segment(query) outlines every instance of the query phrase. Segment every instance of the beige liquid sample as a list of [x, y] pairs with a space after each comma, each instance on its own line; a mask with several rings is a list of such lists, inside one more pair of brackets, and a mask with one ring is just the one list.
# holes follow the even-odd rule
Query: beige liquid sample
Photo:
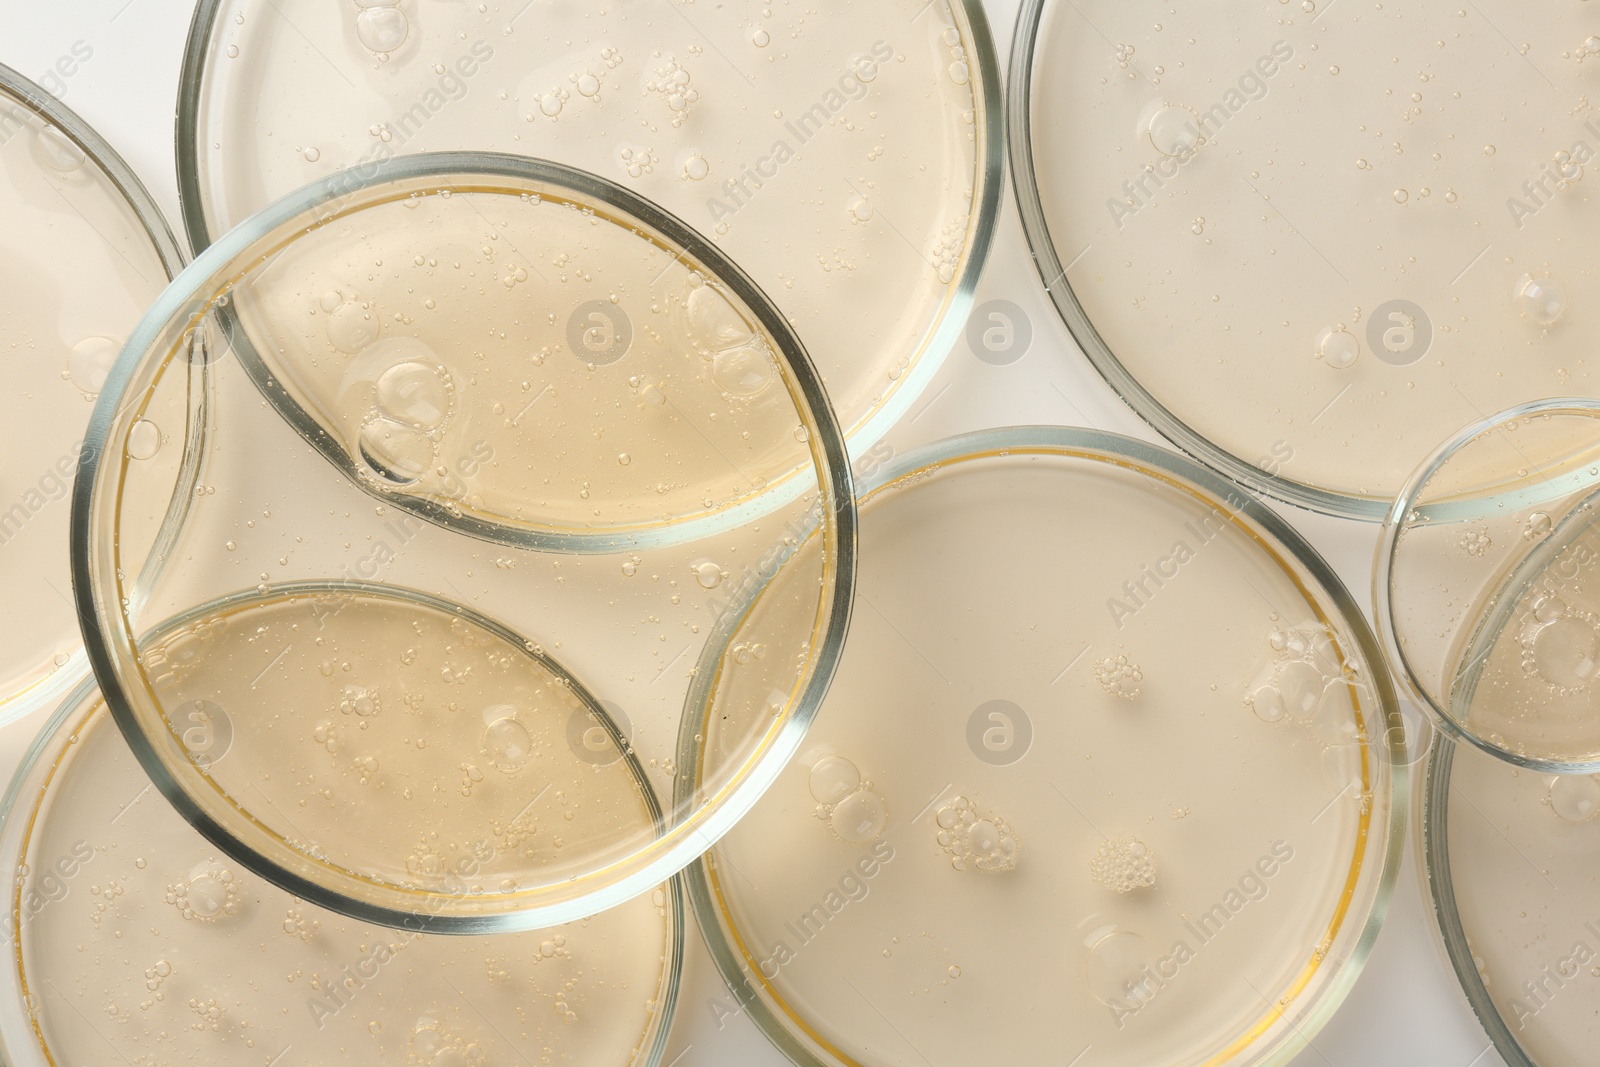
[[1596, 1009], [1600, 999], [1600, 896], [1596, 890], [1596, 857], [1600, 855], [1600, 781], [1589, 775], [1554, 776], [1515, 768], [1462, 744], [1447, 757], [1437, 754], [1431, 763], [1426, 817], [1429, 873], [1449, 955], [1473, 1004], [1508, 1063], [1560, 1067], [1590, 1062], [1597, 1039]]
[[1134, 402], [1168, 432], [1208, 441], [1230, 458], [1234, 475], [1275, 482], [1273, 490], [1327, 509], [1375, 517], [1414, 467], [1449, 433], [1486, 412], [1547, 395], [1592, 395], [1596, 276], [1585, 233], [1594, 226], [1594, 173], [1600, 128], [1589, 102], [1600, 48], [1600, 17], [1580, 4], [1561, 5], [1530, 21], [1517, 4], [1212, 4], [1186, 11], [1111, 1], [1043, 4], [1031, 85], [1031, 146], [1042, 212], [1033, 240], [1052, 247], [1076, 299], [1104, 345], [1078, 332], [1103, 369], [1115, 361], [1148, 395]]
[[654, 1062], [677, 974], [671, 899], [661, 889], [589, 920], [549, 930], [493, 937], [449, 937], [375, 927], [341, 918], [282, 892], [231, 862], [200, 839], [150, 786], [100, 701], [92, 695], [65, 715], [7, 815], [7, 840], [19, 865], [8, 907], [21, 917], [4, 977], [8, 993], [27, 1009], [8, 1012], [3, 1032], [7, 1062], [23, 1065], [124, 1061], [203, 1065], [268, 1061], [289, 1049], [301, 1061], [477, 1067], [514, 1062], [635, 1065]]
[[927, 380], [952, 342], [998, 194], [987, 139], [997, 102], [982, 95], [988, 41], [978, 45], [966, 5], [890, 0], [863, 6], [833, 2], [804, 9], [624, 2], [601, 9], [581, 2], [444, 5], [411, 0], [366, 6], [231, 0], [206, 6], [210, 37], [192, 44], [205, 64], [193, 90], [194, 156], [186, 161], [205, 229], [214, 237], [296, 186], [341, 171], [361, 173], [391, 156], [438, 150], [500, 151], [557, 160], [634, 189], [704, 233], [744, 268], [790, 317], [818, 362], [846, 430], [881, 434]]
[[[1096, 1064], [1157, 1065], [1280, 1062], [1332, 1011], [1358, 968], [1387, 894], [1396, 828], [1382, 705], [1368, 686], [1373, 667], [1328, 595], [1280, 543], [1239, 512], [1243, 498], [1216, 498], [1172, 470], [1120, 452], [1119, 438], [1043, 430], [981, 436], [906, 460], [886, 487], [867, 492], [862, 511], [863, 576], [849, 646], [827, 701], [801, 752], [747, 817], [704, 860], [696, 905], [732, 991], [711, 1010], [720, 1017], [749, 1011], [797, 1062], [883, 1066], [925, 1062], [1069, 1061], [1090, 1046]], [[715, 769], [721, 756], [713, 722], [702, 766]]]
[[[366, 485], [513, 530], [571, 530], [625, 533], [737, 509], [780, 480], [795, 494], [814, 482], [804, 426], [777, 344], [751, 308], [684, 250], [642, 232], [638, 223], [586, 198], [539, 186], [457, 190], [455, 182], [417, 183], [330, 222], [249, 273], [236, 287], [232, 307], [264, 370], [329, 434]], [[474, 474], [470, 490], [462, 483], [462, 460]]]
[[[71, 490], [92, 406], [127, 334], [182, 261], [142, 188], [136, 194], [119, 185], [103, 164], [64, 132], [21, 104], [11, 90], [0, 90], [0, 288], [6, 295], [0, 318], [5, 357], [0, 363], [0, 391], [8, 406], [0, 436], [5, 475], [0, 478], [0, 585], [14, 608], [0, 626], [0, 715], [59, 697], [83, 666], [66, 549]], [[170, 480], [186, 448], [188, 399], [180, 388], [168, 387], [131, 442], [130, 457], [139, 464], [165, 469]], [[146, 227], [159, 227], [159, 240]]]
[[[604, 724], [557, 665], [544, 663], [530, 650], [443, 607], [361, 592], [310, 590], [257, 597], [199, 616], [167, 636], [142, 644], [139, 656], [165, 714], [171, 741], [195, 764], [223, 808], [249, 812], [260, 827], [309, 860], [394, 887], [494, 897], [564, 881], [652, 830], [652, 815], [628, 766], [609, 737], [592, 747], [569, 745], [568, 734], [576, 719], [584, 736]], [[472, 878], [456, 879], [462, 860], [471, 860]]]

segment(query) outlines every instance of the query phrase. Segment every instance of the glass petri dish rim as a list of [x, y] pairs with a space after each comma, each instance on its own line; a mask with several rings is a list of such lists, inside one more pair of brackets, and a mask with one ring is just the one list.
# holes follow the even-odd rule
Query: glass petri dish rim
[[[1496, 758], [1525, 769], [1554, 774], [1600, 774], [1600, 759], [1579, 762], [1526, 756], [1482, 738], [1448, 714], [1422, 682], [1400, 639], [1392, 582], [1399, 539], [1407, 527], [1407, 517], [1414, 512], [1424, 518], [1445, 521], [1472, 514], [1488, 503], [1522, 504], [1546, 495], [1523, 489], [1510, 488], [1496, 494], [1420, 507], [1415, 503], [1431, 479], [1462, 448], [1496, 426], [1530, 416], [1575, 411], [1592, 415], [1600, 432], [1600, 398], [1558, 397], [1528, 402], [1474, 421], [1442, 444], [1409, 477], [1395, 499], [1385, 508], [1375, 554], [1372, 583], [1375, 627], [1386, 663], [1406, 696], [1426, 708], [1431, 720], [1451, 741], [1468, 743]], [[1555, 484], [1553, 491], [1600, 485], [1600, 480], [1579, 476]]]
[[1221, 448], [1170, 411], [1122, 363], [1097, 330], [1071, 286], [1049, 231], [1038, 186], [1032, 143], [1031, 91], [1039, 25], [1046, 0], [1022, 0], [1013, 38], [1007, 96], [1007, 126], [1013, 186], [1028, 247], [1054, 308], [1093, 367], [1126, 405], [1172, 445], [1238, 484], [1279, 501], [1328, 516], [1371, 522], [1380, 521], [1389, 503], [1385, 500], [1337, 493], [1268, 472]]
[[[97, 581], [107, 579], [93, 553], [92, 513], [100, 462], [119, 412], [119, 400], [135, 376], [141, 354], [149, 351], [200, 290], [216, 291], [238, 257], [265, 236], [344, 196], [379, 183], [462, 173], [462, 168], [516, 179], [552, 175], [560, 182], [570, 177], [661, 214], [633, 193], [565, 167], [537, 160], [486, 153], [438, 153], [396, 157], [365, 179], [342, 174], [302, 188], [218, 239], [192, 262], [155, 302], [132, 333], [94, 409], [72, 495], [71, 546], [74, 594], [91, 666], [101, 681], [102, 693], [120, 721], [136, 714], [116, 669], [127, 642], [117, 626], [107, 626], [114, 604], [102, 618]], [[796, 361], [790, 367], [810, 402], [819, 433], [812, 436], [813, 455], [823, 456], [817, 471], [831, 494], [827, 504], [833, 537], [829, 602], [819, 614], [814, 665], [782, 729], [765, 741], [759, 760], [704, 803], [709, 815], [671, 827], [656, 842], [654, 857], [634, 865], [611, 884], [571, 901], [492, 916], [431, 917], [426, 928], [465, 932], [529, 929], [583, 917], [651, 889], [691, 863], [749, 809], [799, 746], [819, 708], [838, 661], [852, 611], [856, 561], [856, 512], [848, 457], [818, 376], [796, 339]], [[552, 537], [536, 547], [596, 553], [623, 549], [614, 537]], [[388, 926], [404, 920], [413, 914], [380, 909], [345, 913]], [[153, 776], [160, 759], [137, 730], [128, 740]], [[774, 308], [762, 299], [752, 309], [773, 318], [780, 337], [793, 337]], [[298, 896], [314, 891], [314, 886], [285, 887]], [[162, 787], [182, 794], [175, 781]]]
[[[842, 430], [849, 444], [860, 454], [880, 440], [911, 409], [960, 340], [997, 228], [1006, 156], [1002, 89], [999, 54], [983, 0], [949, 0], [951, 11], [964, 19], [968, 33], [969, 57], [978, 76], [970, 82], [976, 95], [975, 120], [981, 131], [976, 141], [973, 196], [962, 267], [948, 290], [941, 314], [927, 331], [900, 386], [856, 425]], [[190, 26], [181, 65], [176, 116], [176, 156], [180, 211], [191, 245], [200, 252], [216, 240], [205, 213], [206, 197], [200, 177], [201, 142], [198, 126], [211, 34], [224, 0], [198, 0]]]
[[[0, 62], [0, 97], [10, 98], [67, 137], [103, 173], [130, 208], [149, 240], [169, 281], [185, 268], [189, 251], [182, 245], [151, 194], [133, 169], [97, 131], [63, 101], [11, 67]], [[159, 530], [146, 572], [136, 585], [147, 589], [167, 546], [177, 537], [193, 495], [188, 491], [198, 477], [206, 430], [205, 407], [206, 374], [203, 367], [191, 372], [190, 397], [185, 435], [186, 449], [177, 484], [179, 488]], [[55, 702], [73, 687], [74, 680], [88, 668], [87, 657], [81, 649], [51, 675], [0, 703], [0, 723], [8, 722]]]
[[[40, 797], [66, 754], [59, 735], [97, 692], [97, 682], [91, 674], [77, 682], [33, 739], [0, 798], [0, 850], [10, 851], [11, 844], [18, 843], [18, 856], [25, 855], [26, 842], [33, 830], [32, 809], [22, 807], [32, 798]], [[654, 1011], [648, 1039], [630, 1067], [658, 1067], [663, 1060], [681, 992], [686, 930], [686, 909], [681, 875], [673, 877], [663, 884], [668, 902], [666, 951], [662, 961], [662, 991]], [[9, 942], [3, 987], [7, 989], [22, 972], [22, 939], [19, 927], [20, 907], [16, 899], [22, 883], [14, 878], [17, 864], [9, 864], [14, 884], [7, 888], [0, 920], [0, 945]], [[28, 1063], [6, 1046], [4, 1030], [0, 1028], [0, 1058], [13, 1067]], [[26, 1030], [38, 1041], [37, 1028], [30, 1023]], [[26, 820], [19, 828], [16, 819]]]
[[[518, 932], [552, 926], [589, 916], [666, 882], [677, 869], [661, 870], [673, 856], [658, 857], [623, 880], [568, 900], [495, 912], [450, 912], [448, 902], [462, 894], [382, 885], [376, 901], [355, 895], [360, 886], [380, 884], [330, 862], [311, 860], [288, 844], [278, 832], [262, 826], [256, 836], [276, 845], [280, 853], [299, 856], [303, 865], [328, 874], [343, 890], [301, 872], [255, 847], [200, 804], [162, 758], [160, 746], [126, 696], [119, 676], [99, 670], [100, 649], [90, 652], [101, 678], [100, 693], [119, 729], [153, 784], [194, 830], [233, 861], [286, 892], [326, 910], [367, 923], [420, 933], [467, 934]], [[472, 609], [422, 591], [342, 579], [283, 582], [264, 594], [253, 588], [233, 593], [176, 614], [145, 634], [142, 641], [159, 640], [198, 620], [289, 598], [320, 595], [355, 595], [424, 607], [462, 619], [511, 644], [559, 678], [610, 735], [622, 756], [660, 839], [667, 830], [659, 800], [641, 763], [618, 725], [584, 683], [541, 650], [527, 650], [527, 639], [507, 626]], [[238, 807], [208, 775], [205, 783], [221, 800], [218, 807], [235, 810], [245, 823], [257, 823], [248, 810]], [[561, 885], [577, 886], [603, 872], [591, 872]], [[415, 899], [420, 907], [408, 910], [399, 902]], [[164, 740], [178, 740], [175, 732]]]
[[[920, 471], [970, 459], [1019, 453], [1097, 453], [1106, 461], [1193, 483], [1260, 527], [1293, 562], [1306, 568], [1315, 586], [1327, 596], [1369, 668], [1369, 679], [1384, 726], [1381, 741], [1374, 736], [1374, 748], [1388, 753], [1389, 815], [1382, 823], [1383, 847], [1372, 854], [1380, 867], [1369, 908], [1351, 951], [1313, 1008], [1255, 1067], [1286, 1067], [1309, 1043], [1338, 1010], [1364, 969], [1388, 913], [1406, 841], [1412, 790], [1403, 717], [1376, 640], [1356, 601], [1321, 555], [1275, 511], [1225, 478], [1186, 455], [1130, 437], [1092, 429], [1034, 425], [1009, 427], [963, 434], [901, 454], [858, 487], [858, 506], [865, 507], [877, 493]], [[770, 1042], [798, 1067], [838, 1067], [837, 1063], [820, 1058], [790, 1029], [753, 985], [742, 950], [731, 939], [710, 866], [710, 849], [683, 872], [689, 903], [717, 971], [740, 1005]], [[700, 766], [700, 749], [693, 736], [710, 707], [711, 673], [700, 670], [688, 706], [680, 727], [677, 763], [696, 772], [678, 775], [678, 792], [691, 792]], [[725, 619], [745, 614], [762, 592], [762, 584], [724, 614]], [[847, 1067], [865, 1067], [846, 1058]]]
[[1422, 775], [1416, 836], [1418, 857], [1426, 896], [1425, 909], [1430, 915], [1435, 938], [1456, 977], [1469, 1010], [1491, 1040], [1494, 1048], [1510, 1067], [1540, 1067], [1519, 1045], [1509, 1023], [1497, 1008], [1475, 964], [1456, 902], [1448, 836], [1448, 811], [1455, 746], [1449, 739], [1437, 739]]

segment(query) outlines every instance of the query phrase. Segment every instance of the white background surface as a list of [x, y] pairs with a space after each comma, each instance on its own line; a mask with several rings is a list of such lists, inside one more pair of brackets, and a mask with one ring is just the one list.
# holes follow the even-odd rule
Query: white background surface
[[[64, 101], [96, 127], [131, 164], [180, 232], [173, 154], [173, 125], [179, 65], [192, 7], [182, 0], [0, 0], [0, 61], [37, 80], [80, 40], [93, 48], [93, 57], [65, 82]], [[886, 438], [897, 451], [977, 428], [1026, 423], [1081, 425], [1153, 439], [1149, 431], [1101, 382], [1058, 320], [1032, 267], [1007, 176], [998, 235], [977, 299], [1005, 298], [1022, 307], [1033, 324], [1033, 346], [1021, 360], [1005, 368], [986, 365], [960, 344], [916, 407]], [[1435, 948], [1408, 851], [1388, 921], [1364, 975], [1342, 1010], [1294, 1063], [1298, 1067], [1499, 1067], [1503, 1064], [1464, 1007], [1450, 972]], [[723, 988], [697, 936], [692, 934], [680, 1007], [665, 1063], [677, 1067], [780, 1067], [786, 1063], [741, 1016], [717, 1027], [708, 1004]], [[1335, 566], [1360, 602], [1368, 603], [1375, 528], [1279, 508]], [[8, 774], [42, 720], [36, 718], [0, 730], [0, 768]], [[1018, 0], [985, 0], [1005, 63]], [[1075, 1043], [1064, 1039], [1060, 1067], [1077, 1055]], [[1075, 1067], [1095, 1067], [1092, 1049]]]

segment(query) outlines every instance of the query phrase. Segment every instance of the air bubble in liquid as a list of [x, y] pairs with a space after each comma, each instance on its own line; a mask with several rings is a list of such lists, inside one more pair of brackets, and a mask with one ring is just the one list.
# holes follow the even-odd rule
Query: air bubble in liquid
[[71, 172], [82, 166], [87, 161], [87, 155], [80, 147], [54, 126], [46, 125], [38, 129], [36, 135], [47, 164], [54, 169], [61, 172]]
[[1157, 957], [1148, 941], [1136, 933], [1111, 929], [1090, 944], [1085, 971], [1086, 981], [1091, 992], [1101, 1003], [1119, 1010], [1138, 1009], [1149, 1003], [1160, 990], [1151, 969]]
[[1166, 156], [1181, 156], [1195, 150], [1201, 142], [1201, 131], [1193, 111], [1185, 107], [1166, 105], [1155, 111], [1146, 125], [1146, 135], [1153, 146]]
[[834, 756], [822, 759], [812, 766], [809, 778], [809, 789], [815, 799], [821, 804], [838, 804], [860, 787], [861, 781], [859, 770], [854, 763], [843, 757]]
[[1281, 695], [1286, 713], [1298, 720], [1307, 720], [1313, 715], [1321, 700], [1325, 686], [1325, 681], [1320, 671], [1310, 663], [1296, 661], [1285, 665], [1278, 682], [1278, 690]]
[[829, 817], [829, 823], [834, 833], [843, 841], [853, 844], [866, 844], [875, 840], [882, 834], [887, 822], [887, 809], [883, 799], [870, 789], [860, 788], [835, 805]]
[[439, 367], [416, 361], [408, 361], [394, 366], [383, 372], [376, 384], [376, 402], [384, 413], [396, 421], [426, 430], [436, 429], [444, 423], [450, 412], [450, 385], [448, 375]]
[[409, 32], [409, 22], [403, 11], [396, 7], [370, 7], [360, 12], [356, 21], [357, 35], [363, 45], [374, 52], [389, 53], [399, 48], [405, 41]]
[[96, 395], [101, 391], [120, 350], [121, 342], [102, 336], [91, 336], [79, 342], [70, 350], [68, 358], [68, 375], [73, 384], [83, 392], [90, 395]]
[[712, 360], [712, 376], [718, 387], [730, 396], [749, 397], [762, 393], [772, 381], [776, 373], [775, 363], [765, 344], [757, 341], [718, 352]]
[[1567, 311], [1567, 298], [1563, 287], [1547, 276], [1541, 277], [1524, 276], [1518, 294], [1518, 299], [1523, 312], [1532, 322], [1544, 326], [1554, 325]]
[[533, 740], [527, 728], [510, 715], [497, 719], [488, 726], [482, 740], [481, 748], [489, 764], [504, 773], [512, 773], [522, 769], [533, 754]]
[[689, 324], [708, 349], [718, 350], [747, 343], [753, 336], [747, 324], [715, 286], [702, 284], [694, 288], [689, 295], [687, 305]]
[[721, 583], [723, 575], [721, 568], [715, 563], [710, 561], [701, 561], [693, 566], [697, 583], [703, 588], [708, 589], [716, 588]]
[[130, 429], [127, 438], [126, 450], [129, 457], [138, 460], [146, 460], [155, 456], [161, 446], [161, 435], [157, 426], [148, 420], [138, 419]]
[[1359, 340], [1343, 326], [1326, 329], [1318, 339], [1317, 353], [1331, 368], [1344, 369], [1354, 365], [1361, 351]]
[[1564, 688], [1578, 688], [1589, 683], [1600, 669], [1600, 638], [1592, 624], [1580, 617], [1567, 615], [1539, 627], [1531, 641], [1531, 659], [1539, 675], [1552, 684]]
[[1586, 775], [1563, 775], [1552, 778], [1549, 788], [1549, 798], [1552, 809], [1562, 819], [1572, 822], [1584, 822], [1594, 817], [1600, 810], [1600, 782], [1595, 777]]
[[361, 458], [372, 473], [381, 480], [393, 484], [404, 485], [414, 483], [427, 471], [433, 456], [433, 446], [426, 434], [416, 428], [385, 419], [375, 419], [364, 425], [360, 430], [359, 447]]
[[377, 317], [370, 309], [355, 301], [338, 302], [335, 294], [332, 307], [325, 306], [331, 301], [325, 296], [322, 302], [328, 315], [327, 332], [329, 341], [339, 350], [349, 354], [358, 353], [376, 340], [379, 334], [380, 326]]

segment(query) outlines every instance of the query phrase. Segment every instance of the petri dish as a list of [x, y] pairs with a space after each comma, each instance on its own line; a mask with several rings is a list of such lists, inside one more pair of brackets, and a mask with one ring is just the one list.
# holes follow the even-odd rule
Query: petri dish
[[1583, 398], [1556, 398], [1527, 404], [1471, 424], [1453, 436], [1415, 471], [1390, 508], [1380, 538], [1374, 577], [1374, 593], [1386, 652], [1397, 677], [1450, 735], [1516, 764], [1555, 773], [1600, 771], [1600, 732], [1594, 721], [1600, 691], [1593, 676], [1600, 672], [1600, 602], [1595, 599], [1595, 566], [1600, 557], [1600, 498], [1600, 402]]
[[960, 336], [997, 215], [1003, 160], [998, 66], [982, 6], [977, 0], [890, 0], [865, 6], [833, 0], [801, 10], [629, 3], [598, 9], [579, 0], [443, 5], [408, 0], [331, 6], [310, 0], [205, 0], [196, 9], [184, 65], [178, 139], [185, 219], [196, 248], [306, 181], [415, 151], [486, 150], [548, 158], [622, 183], [699, 229], [768, 291], [810, 347], [854, 450], [870, 446], [908, 409]]
[[1471, 1008], [1505, 1062], [1512, 1067], [1561, 1067], [1589, 1062], [1597, 1037], [1597, 1009], [1600, 1005], [1600, 931], [1592, 908], [1596, 893], [1595, 857], [1600, 851], [1600, 782], [1590, 775], [1548, 775], [1496, 760], [1470, 745], [1445, 742], [1437, 745], [1426, 767], [1419, 840], [1436, 932]]
[[[689, 871], [691, 903], [729, 990], [710, 1007], [717, 1020], [746, 1013], [794, 1063], [868, 1067], [956, 1061], [1070, 1062], [1090, 1047], [1096, 1064], [1283, 1064], [1305, 1047], [1357, 978], [1387, 907], [1406, 825], [1402, 723], [1375, 645], [1354, 603], [1320, 559], [1263, 505], [1186, 458], [1128, 439], [1086, 430], [1022, 428], [965, 436], [899, 458], [861, 492], [862, 567], [852, 636], [824, 709], [797, 756], [747, 816]], [[711, 774], [724, 758], [718, 720], [706, 713], [683, 735], [683, 764]], [[789, 582], [782, 570], [755, 597], [752, 617]], [[709, 712], [713, 687], [698, 690]]]
[[1410, 472], [1459, 425], [1520, 402], [1594, 392], [1589, 311], [1599, 280], [1580, 238], [1595, 208], [1591, 183], [1581, 181], [1600, 143], [1600, 125], [1585, 102], [1600, 49], [1600, 23], [1577, 7], [1525, 26], [1515, 5], [1426, 3], [1378, 9], [1317, 0], [1271, 5], [1235, 2], [1154, 16], [1137, 5], [1026, 0], [1014, 42], [1008, 122], [1013, 171], [1029, 241], [1058, 311], [1103, 377], [1148, 423], [1185, 451], [1257, 491], [1323, 513], [1378, 521]]
[[4, 994], [11, 1006], [0, 1029], [5, 1061], [18, 1067], [108, 1060], [197, 1064], [268, 1060], [291, 1048], [307, 1059], [376, 1064], [462, 1065], [554, 1061], [651, 1067], [659, 1062], [677, 994], [683, 929], [681, 897], [675, 882], [588, 920], [551, 929], [488, 937], [453, 937], [371, 926], [325, 911], [241, 870], [194, 832], [153, 789], [91, 683], [84, 683], [60, 708], [26, 757], [6, 796], [0, 833], [7, 851]]
[[[0, 480], [0, 586], [14, 608], [0, 625], [0, 721], [53, 705], [87, 669], [71, 594], [71, 574], [66, 546], [70, 505], [67, 501], [82, 452], [92, 405], [127, 335], [185, 258], [152, 198], [128, 166], [87, 124], [52, 95], [8, 67], [0, 66], [0, 277], [8, 297], [0, 314], [0, 334], [10, 355], [0, 370], [0, 394], [7, 398], [0, 444], [6, 474]], [[159, 397], [135, 440], [137, 463], [166, 471], [173, 485], [193, 476], [176, 472], [193, 461], [200, 422], [200, 384], [174, 379]], [[136, 535], [130, 526], [130, 557], [147, 550], [160, 534], [165, 512]]]
[[[758, 289], [691, 233], [621, 189], [553, 165], [511, 157], [415, 156], [393, 160], [364, 182], [345, 174], [297, 193], [210, 246], [150, 311], [99, 402], [74, 516], [75, 585], [101, 690], [145, 770], [199, 832], [232, 861], [299, 897], [362, 921], [459, 933], [542, 928], [577, 919], [652, 889], [693, 859], [748, 807], [800, 740], [827, 684], [848, 617], [854, 561], [853, 502], [843, 442], [802, 347]], [[122, 523], [170, 490], [120, 458], [146, 400], [177, 367], [205, 363], [214, 379], [214, 418], [198, 489], [146, 604], [126, 604]], [[758, 701], [740, 762], [683, 804], [667, 803], [685, 694], [704, 655], [729, 679], [760, 673], [766, 687], [728, 696]], [[825, 543], [798, 628], [768, 634], [760, 646], [703, 651], [728, 598], [819, 522]], [[637, 322], [610, 363], [543, 349], [577, 310]], [[742, 340], [742, 367], [761, 387], [735, 396], [695, 345], [708, 334]], [[187, 743], [197, 700], [224, 710], [233, 740], [226, 764]], [[489, 840], [495, 858], [465, 887], [442, 881], [452, 857]], [[793, 486], [783, 503], [743, 510], [764, 470], [784, 472]]]

